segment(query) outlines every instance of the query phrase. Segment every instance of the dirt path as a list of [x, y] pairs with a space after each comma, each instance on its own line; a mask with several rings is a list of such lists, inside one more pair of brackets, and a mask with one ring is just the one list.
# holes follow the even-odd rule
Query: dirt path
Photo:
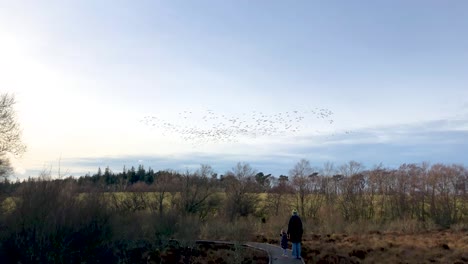
[[267, 251], [269, 255], [270, 259], [270, 264], [304, 264], [304, 260], [303, 259], [299, 260], [292, 257], [291, 254], [291, 250], [288, 250], [288, 257], [282, 256], [283, 251], [281, 250], [283, 249], [278, 246], [273, 245], [269, 244], [252, 242], [247, 242], [246, 245], [251, 247], [256, 248]]

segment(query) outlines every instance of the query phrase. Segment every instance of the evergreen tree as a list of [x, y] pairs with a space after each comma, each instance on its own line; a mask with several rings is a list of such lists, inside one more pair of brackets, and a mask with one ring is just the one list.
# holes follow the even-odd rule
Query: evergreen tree
[[128, 176], [130, 184], [132, 184], [136, 183], [139, 179], [136, 171], [133, 165], [130, 170], [128, 172]]
[[146, 172], [144, 168], [144, 165], [140, 164], [138, 167], [137, 174], [137, 179], [138, 177], [137, 181], [144, 181], [145, 179]]
[[104, 179], [107, 186], [108, 185], [115, 184], [115, 179], [116, 181], [115, 177], [109, 167], [108, 165], [105, 169], [104, 175]]

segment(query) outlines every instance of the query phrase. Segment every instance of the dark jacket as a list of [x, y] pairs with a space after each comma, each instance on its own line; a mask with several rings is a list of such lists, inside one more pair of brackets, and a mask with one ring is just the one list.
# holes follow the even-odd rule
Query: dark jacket
[[284, 231], [281, 235], [280, 233], [281, 239], [281, 246], [283, 249], [287, 249], [288, 247], [288, 238], [286, 233]]
[[292, 215], [289, 221], [287, 234], [288, 233], [290, 236], [290, 241], [293, 243], [300, 243], [302, 239], [303, 229], [302, 222], [299, 216], [297, 215]]

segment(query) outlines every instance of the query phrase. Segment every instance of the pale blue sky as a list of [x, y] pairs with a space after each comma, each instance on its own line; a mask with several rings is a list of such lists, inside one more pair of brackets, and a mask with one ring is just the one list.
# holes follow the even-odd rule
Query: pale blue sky
[[[468, 124], [468, 1], [73, 1], [0, 1], [0, 91], [15, 93], [18, 103], [17, 108], [28, 152], [16, 161], [17, 171], [32, 174], [44, 168], [57, 168], [60, 158], [62, 170], [78, 174], [109, 165], [116, 170], [142, 162], [156, 169], [185, 169], [206, 162], [222, 173], [241, 160], [267, 173], [284, 174], [301, 158], [309, 159], [316, 167], [329, 160], [338, 164], [353, 159], [370, 166], [381, 162], [390, 167], [405, 162], [438, 162], [467, 164]], [[181, 110], [199, 113], [210, 109], [217, 113], [233, 116], [258, 110], [269, 114], [310, 108], [329, 108], [333, 113], [333, 126], [308, 120], [300, 134], [273, 135], [225, 143], [212, 142], [195, 147], [177, 138], [164, 136], [157, 130], [139, 122], [144, 116], [152, 115], [168, 121], [176, 121]]]

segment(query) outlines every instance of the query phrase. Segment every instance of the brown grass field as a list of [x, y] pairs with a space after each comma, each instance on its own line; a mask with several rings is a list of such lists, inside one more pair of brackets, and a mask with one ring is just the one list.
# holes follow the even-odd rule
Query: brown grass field
[[[380, 232], [376, 231], [365, 234], [357, 234], [353, 235], [345, 234], [335, 234], [321, 235], [307, 234], [303, 239], [302, 250], [302, 254], [306, 263], [421, 263], [468, 263], [468, 230], [452, 231], [454, 230], [447, 230], [445, 231], [433, 231], [411, 234], [407, 234], [400, 232]], [[258, 237], [259, 241], [277, 244], [277, 238], [267, 238]]]

